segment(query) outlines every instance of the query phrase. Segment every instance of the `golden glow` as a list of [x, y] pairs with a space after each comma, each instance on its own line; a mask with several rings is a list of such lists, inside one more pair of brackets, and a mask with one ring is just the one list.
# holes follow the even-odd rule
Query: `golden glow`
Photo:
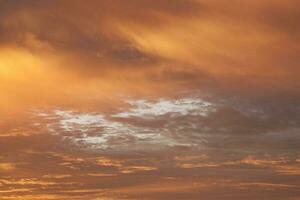
[[203, 0], [93, 0], [89, 1], [79, 0], [42, 1], [0, 0], [0, 199], [44, 200], [155, 199], [219, 199], [223, 200], [248, 199], [277, 199], [296, 200], [300, 195], [299, 137], [300, 123], [300, 89], [299, 0], [245, 0], [241, 1]]

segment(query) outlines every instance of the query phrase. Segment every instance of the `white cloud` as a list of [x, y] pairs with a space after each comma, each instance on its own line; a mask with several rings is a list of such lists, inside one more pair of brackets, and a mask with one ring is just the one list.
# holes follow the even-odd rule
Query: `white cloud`
[[170, 114], [169, 117], [184, 115], [206, 116], [215, 109], [214, 105], [201, 99], [189, 98], [174, 100], [169, 100], [161, 99], [156, 102], [151, 102], [144, 100], [132, 100], [128, 102], [133, 106], [133, 108], [108, 116], [101, 113], [82, 113], [64, 110], [54, 110], [52, 114], [39, 112], [38, 116], [56, 120], [48, 123], [47, 126], [49, 130], [52, 134], [60, 134], [78, 144], [83, 144], [92, 149], [135, 149], [141, 148], [145, 150], [147, 148], [156, 149], [179, 145], [189, 146], [193, 145], [193, 141], [184, 141], [177, 138], [172, 134], [172, 130], [168, 129], [168, 126], [160, 127], [146, 127], [136, 126], [130, 123], [117, 121], [117, 118], [126, 118], [137, 117], [146, 120], [159, 116]]
[[83, 135], [82, 137], [78, 137], [78, 135], [66, 134], [68, 135], [64, 137], [72, 140], [76, 143], [82, 143], [87, 145], [91, 148], [96, 149], [118, 148], [120, 149], [129, 147], [133, 144], [127, 142], [126, 139], [131, 139], [131, 142], [135, 142], [136, 148], [144, 148], [146, 147], [140, 144], [154, 144], [162, 146], [169, 146], [173, 145], [178, 144], [174, 139], [163, 134], [158, 130], [152, 129], [150, 128], [138, 127], [125, 123], [118, 122], [107, 119], [104, 115], [100, 114], [88, 113], [77, 113], [70, 111], [57, 110], [53, 113], [58, 117], [58, 126], [65, 132], [71, 133], [76, 131], [80, 131]]
[[167, 114], [178, 115], [194, 115], [207, 116], [210, 112], [214, 111], [214, 105], [208, 102], [201, 99], [195, 98], [184, 98], [177, 100], [171, 100], [161, 99], [156, 102], [151, 102], [144, 100], [132, 100], [127, 102], [134, 108], [129, 109], [131, 110], [121, 112], [113, 115], [113, 117], [119, 117], [124, 118], [137, 117], [150, 118]]

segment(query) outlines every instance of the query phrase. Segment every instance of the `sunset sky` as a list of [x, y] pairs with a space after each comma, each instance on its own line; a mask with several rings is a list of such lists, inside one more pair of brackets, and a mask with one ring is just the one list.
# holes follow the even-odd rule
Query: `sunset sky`
[[300, 200], [300, 0], [0, 0], [0, 200], [252, 200]]

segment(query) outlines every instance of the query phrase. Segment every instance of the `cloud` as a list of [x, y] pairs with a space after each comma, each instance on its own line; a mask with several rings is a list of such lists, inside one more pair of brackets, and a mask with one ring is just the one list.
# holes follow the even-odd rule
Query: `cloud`
[[8, 171], [15, 170], [16, 166], [15, 168], [15, 164], [11, 163], [0, 163], [0, 169], [4, 171]]
[[198, 0], [128, 0], [92, 0], [88, 2], [79, 0], [69, 1], [47, 0], [42, 1], [24, 0], [0, 0], [0, 169], [1, 199], [75, 199], [197, 199], [201, 197], [205, 199], [295, 199], [299, 195], [299, 130], [300, 126], [299, 75], [299, 2], [290, 0], [246, 0], [242, 1]]
[[166, 100], [162, 99], [157, 102], [152, 103], [144, 100], [131, 101], [127, 102], [132, 106], [134, 106], [134, 108], [126, 112], [117, 113], [112, 116], [115, 117], [119, 117], [123, 118], [132, 117], [138, 117], [145, 118], [150, 117], [155, 117], [168, 114], [189, 115], [189, 114], [194, 115], [206, 116], [209, 112], [213, 111], [212, 104], [208, 102], [202, 101], [201, 99], [185, 98], [187, 99], [182, 99], [171, 101]]

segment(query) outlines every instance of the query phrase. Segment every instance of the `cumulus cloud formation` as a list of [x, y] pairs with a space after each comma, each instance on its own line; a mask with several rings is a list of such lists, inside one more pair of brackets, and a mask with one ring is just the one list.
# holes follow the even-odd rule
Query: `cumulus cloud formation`
[[71, 0], [0, 0], [0, 199], [51, 199], [60, 200], [73, 199], [189, 199], [280, 199], [295, 200], [300, 196], [299, 179], [300, 122], [299, 69], [300, 57], [299, 0], [246, 0], [242, 1], [200, 0], [127, 0]]

